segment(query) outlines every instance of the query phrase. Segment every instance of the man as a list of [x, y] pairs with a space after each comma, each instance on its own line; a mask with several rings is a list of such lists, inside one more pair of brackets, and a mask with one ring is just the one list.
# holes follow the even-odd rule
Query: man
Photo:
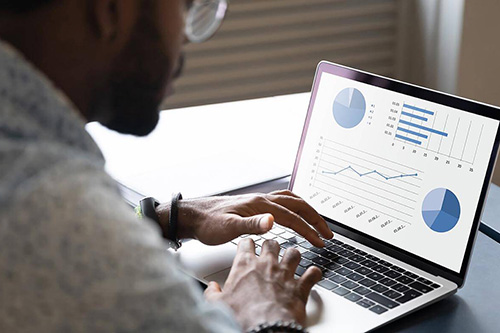
[[274, 221], [294, 229], [316, 246], [324, 245], [318, 234], [328, 239], [334, 236], [319, 215], [301, 199], [286, 191], [260, 195], [183, 200], [158, 206], [155, 212], [159, 226], [147, 219], [140, 220], [121, 200], [115, 184], [104, 172], [102, 155], [84, 129], [85, 122], [96, 120], [117, 131], [139, 135], [148, 134], [158, 122], [158, 105], [180, 69], [181, 50], [184, 42], [184, 17], [192, 0], [1, 0], [0, 5], [0, 213], [0, 332], [94, 332], [98, 331], [139, 332], [229, 332], [255, 329], [260, 325], [269, 326], [271, 331], [284, 331], [305, 321], [305, 304], [311, 288], [321, 277], [320, 269], [312, 267], [298, 280], [293, 279], [300, 257], [298, 251], [290, 248], [278, 262], [279, 245], [272, 240], [265, 243], [260, 257], [254, 256], [254, 244], [249, 238], [241, 242], [232, 270], [223, 290], [215, 282], [208, 285], [204, 299], [196, 283], [180, 272], [160, 235], [172, 233], [171, 219], [175, 216], [177, 229], [173, 238], [195, 238], [207, 244], [221, 244], [245, 233], [263, 233], [270, 229]]

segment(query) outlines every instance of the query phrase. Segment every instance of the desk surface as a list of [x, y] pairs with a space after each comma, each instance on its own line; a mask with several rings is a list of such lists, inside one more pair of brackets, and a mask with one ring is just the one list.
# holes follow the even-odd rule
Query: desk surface
[[[407, 316], [376, 331], [378, 332], [484, 332], [499, 332], [500, 320], [497, 308], [500, 303], [500, 245], [479, 232], [471, 260], [470, 269], [464, 287], [454, 295]], [[500, 187], [492, 184], [482, 219], [495, 229], [500, 230]], [[233, 194], [256, 192], [266, 192], [286, 188], [288, 184], [288, 177], [279, 180], [262, 184], [231, 192]]]

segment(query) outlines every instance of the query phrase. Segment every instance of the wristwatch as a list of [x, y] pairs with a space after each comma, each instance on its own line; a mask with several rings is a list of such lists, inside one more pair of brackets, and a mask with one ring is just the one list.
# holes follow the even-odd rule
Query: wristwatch
[[182, 195], [178, 193], [173, 196], [170, 210], [168, 227], [161, 224], [156, 209], [160, 205], [159, 201], [152, 197], [147, 197], [140, 200], [139, 204], [140, 214], [149, 218], [156, 222], [160, 226], [164, 239], [168, 241], [170, 246], [176, 250], [181, 247], [181, 243], [177, 237], [177, 223], [178, 209], [177, 205], [178, 201], [182, 199]]

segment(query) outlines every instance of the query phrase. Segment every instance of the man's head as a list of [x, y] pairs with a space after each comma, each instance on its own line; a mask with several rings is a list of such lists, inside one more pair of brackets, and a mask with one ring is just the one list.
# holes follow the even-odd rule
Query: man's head
[[174, 78], [179, 74], [182, 63], [182, 46], [184, 42], [184, 18], [189, 0], [0, 0], [0, 37], [16, 47], [62, 89], [76, 105], [87, 120], [97, 120], [107, 126], [120, 132], [141, 135], [147, 134], [156, 126], [158, 119], [158, 108]]

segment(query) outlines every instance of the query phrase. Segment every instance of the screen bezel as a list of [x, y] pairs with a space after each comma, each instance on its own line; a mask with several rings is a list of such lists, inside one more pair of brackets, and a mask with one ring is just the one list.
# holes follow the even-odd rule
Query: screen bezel
[[[500, 108], [458, 97], [373, 74], [325, 61], [321, 61], [317, 66], [308, 109], [289, 187], [292, 192], [308, 129], [322, 74], [327, 73], [414, 97], [490, 118], [500, 121]], [[324, 216], [332, 230], [379, 251], [437, 276], [441, 276], [456, 283], [459, 288], [463, 285], [480, 221], [481, 216], [497, 156], [500, 138], [500, 125], [496, 133], [494, 143], [483, 184], [471, 231], [468, 240], [460, 271], [457, 272], [397, 247]]]

